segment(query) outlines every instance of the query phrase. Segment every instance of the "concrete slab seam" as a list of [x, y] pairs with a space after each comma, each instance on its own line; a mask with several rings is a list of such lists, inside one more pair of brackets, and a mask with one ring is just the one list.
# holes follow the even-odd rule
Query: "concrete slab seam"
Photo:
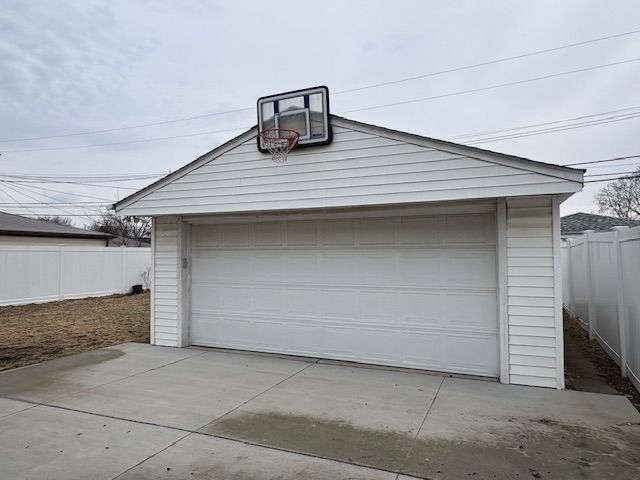
[[301, 369], [295, 372], [283, 379], [272, 385], [263, 391], [260, 392], [248, 399], [243, 402], [232, 409], [200, 426], [199, 428], [203, 428], [205, 426], [216, 422], [220, 420], [226, 416], [234, 412], [260, 396], [268, 392], [287, 381], [308, 369], [309, 368], [318, 363], [320, 359], [318, 359], [313, 362], [306, 365]]
[[[39, 405], [33, 404], [29, 406], [21, 409], [17, 411], [13, 412], [0, 416], [0, 421], [6, 418], [16, 414], [21, 413], [34, 408]], [[30, 403], [32, 402], [23, 401], [19, 401], [22, 403]], [[9, 399], [9, 400], [18, 401], [18, 400], [13, 399]]]
[[187, 433], [165, 447], [150, 455], [141, 461], [123, 471], [115, 476], [110, 480], [115, 480], [121, 477], [130, 471], [156, 456], [175, 445], [192, 434], [193, 433]]
[[[437, 397], [446, 378], [442, 378], [442, 379], [430, 404], [429, 405], [420, 425], [416, 432], [416, 433], [402, 463], [399, 468], [401, 472], [405, 466], [407, 460], [412, 453], [418, 437], [422, 429], [426, 422], [427, 418], [433, 407], [435, 403]], [[401, 474], [402, 473], [398, 473], [395, 480], [399, 480], [398, 479]]]
[[[184, 432], [186, 435], [175, 441], [173, 444], [177, 443], [191, 434], [218, 439], [249, 446], [298, 455], [311, 458], [325, 460], [343, 465], [355, 466], [381, 472], [395, 474], [397, 479], [400, 474], [407, 478], [411, 478], [419, 480], [434, 480], [429, 477], [420, 476], [404, 473], [402, 471], [371, 466], [355, 462], [351, 462], [324, 456], [285, 448], [269, 446], [255, 442], [235, 438], [219, 434], [205, 432], [178, 427], [165, 425], [139, 420], [103, 414], [51, 404], [40, 402], [28, 402], [24, 400], [9, 398], [18, 402], [35, 404], [34, 407], [45, 407], [83, 414], [142, 425], [166, 429], [175, 431]], [[149, 458], [150, 458], [161, 452], [157, 452]], [[166, 450], [170, 445], [162, 450]], [[127, 472], [122, 472], [119, 476], [123, 474]]]

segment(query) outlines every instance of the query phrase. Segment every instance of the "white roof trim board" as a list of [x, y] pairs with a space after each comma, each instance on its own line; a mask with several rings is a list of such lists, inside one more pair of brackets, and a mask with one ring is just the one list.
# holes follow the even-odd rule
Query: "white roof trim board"
[[117, 213], [136, 215], [153, 215], [220, 213], [397, 204], [541, 194], [570, 194], [582, 190], [583, 170], [538, 162], [527, 159], [375, 126], [331, 115], [331, 123], [335, 132], [334, 142], [330, 145], [293, 153], [286, 165], [272, 165], [269, 155], [258, 152], [255, 142], [257, 127], [251, 129], [160, 180], [116, 203], [114, 207]]

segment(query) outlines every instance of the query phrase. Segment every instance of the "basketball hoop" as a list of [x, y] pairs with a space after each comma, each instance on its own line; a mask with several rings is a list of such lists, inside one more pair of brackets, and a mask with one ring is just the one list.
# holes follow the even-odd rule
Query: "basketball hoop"
[[272, 160], [276, 163], [282, 163], [286, 162], [288, 153], [298, 144], [299, 134], [296, 130], [286, 129], [272, 128], [270, 129], [266, 129], [259, 133], [263, 146], [272, 156]]

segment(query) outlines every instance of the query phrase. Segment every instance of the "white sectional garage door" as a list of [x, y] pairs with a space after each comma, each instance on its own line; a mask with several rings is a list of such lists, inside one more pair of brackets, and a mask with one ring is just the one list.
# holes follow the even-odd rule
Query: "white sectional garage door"
[[192, 231], [191, 344], [300, 355], [491, 376], [498, 376], [498, 333], [496, 283], [495, 214], [475, 214], [385, 218], [194, 225]]

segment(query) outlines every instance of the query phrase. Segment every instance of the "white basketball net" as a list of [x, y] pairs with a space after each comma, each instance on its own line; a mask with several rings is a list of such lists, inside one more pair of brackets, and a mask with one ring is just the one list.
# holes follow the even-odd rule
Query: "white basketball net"
[[272, 156], [272, 160], [276, 163], [280, 164], [286, 162], [289, 152], [298, 144], [299, 135], [296, 131], [285, 129], [268, 129], [260, 133], [261, 141], [263, 146]]

